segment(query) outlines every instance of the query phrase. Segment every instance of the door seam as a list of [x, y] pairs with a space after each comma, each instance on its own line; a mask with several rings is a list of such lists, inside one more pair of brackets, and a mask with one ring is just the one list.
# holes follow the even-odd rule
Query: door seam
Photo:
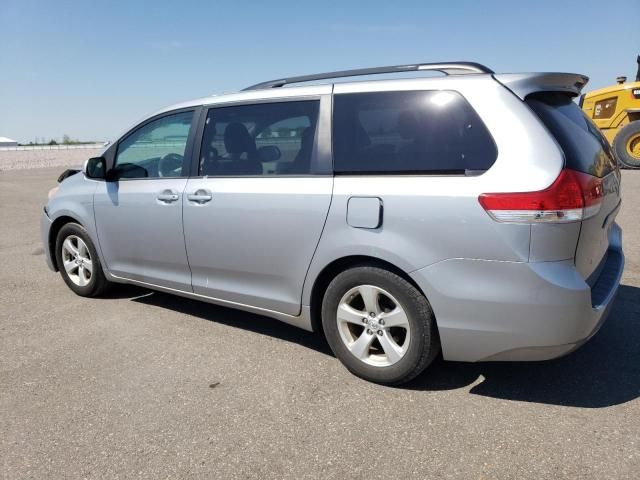
[[191, 292], [194, 293], [193, 278], [193, 273], [189, 259], [187, 245], [186, 241], [185, 224], [184, 218], [185, 200], [185, 195], [189, 184], [190, 178], [187, 178], [187, 181], [185, 182], [183, 190], [181, 194], [181, 225], [183, 237], [183, 245], [187, 262], [187, 266], [189, 270], [189, 274], [190, 278], [189, 280], [189, 284], [191, 288]]

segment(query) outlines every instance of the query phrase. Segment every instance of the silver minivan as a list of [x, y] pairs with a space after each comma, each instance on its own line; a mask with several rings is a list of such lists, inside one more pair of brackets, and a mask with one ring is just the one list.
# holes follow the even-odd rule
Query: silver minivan
[[[559, 73], [498, 74], [474, 62], [390, 66], [288, 78], [258, 84], [235, 94], [203, 98], [166, 108], [131, 128], [98, 157], [87, 161], [82, 171], [66, 171], [42, 213], [42, 234], [49, 266], [80, 296], [97, 296], [112, 282], [132, 284], [262, 314], [308, 330], [322, 332], [336, 356], [355, 374], [380, 384], [401, 384], [420, 374], [441, 351], [445, 360], [471, 361], [544, 360], [567, 354], [588, 340], [599, 329], [610, 307], [624, 269], [620, 227], [614, 222], [620, 207], [620, 172], [606, 140], [573, 101], [588, 80], [583, 75]], [[371, 80], [377, 74], [412, 71], [439, 71], [441, 76]], [[369, 75], [366, 81], [331, 82], [337, 78]]]

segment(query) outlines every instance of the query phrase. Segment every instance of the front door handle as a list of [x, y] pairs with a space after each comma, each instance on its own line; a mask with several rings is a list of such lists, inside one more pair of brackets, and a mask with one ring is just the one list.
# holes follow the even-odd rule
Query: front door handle
[[213, 196], [209, 191], [203, 189], [199, 189], [195, 192], [187, 195], [187, 199], [192, 202], [200, 204], [206, 203], [212, 200]]
[[167, 189], [158, 194], [156, 198], [159, 202], [166, 203], [171, 203], [176, 202], [179, 198], [179, 196], [177, 192], [172, 190]]

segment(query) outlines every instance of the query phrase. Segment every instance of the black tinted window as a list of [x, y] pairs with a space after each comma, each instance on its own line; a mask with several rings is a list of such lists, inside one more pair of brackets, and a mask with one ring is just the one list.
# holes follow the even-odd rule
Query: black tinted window
[[605, 176], [615, 168], [616, 164], [610, 146], [599, 130], [592, 122], [572, 100], [568, 95], [559, 93], [547, 93], [529, 95], [525, 101], [536, 113], [560, 145], [565, 155], [567, 167], [582, 172], [601, 177]]
[[381, 173], [464, 173], [471, 170], [480, 171], [488, 169], [494, 162], [497, 156], [497, 150], [489, 133], [477, 114], [459, 93], [448, 91], [410, 91], [406, 92], [384, 92], [336, 95], [334, 99], [334, 123], [333, 127], [334, 165], [336, 173]]
[[210, 110], [207, 117], [200, 158], [200, 175], [205, 176], [280, 175], [297, 175], [315, 173], [312, 160], [319, 101], [293, 101], [291, 102], [258, 104], [216, 108]]

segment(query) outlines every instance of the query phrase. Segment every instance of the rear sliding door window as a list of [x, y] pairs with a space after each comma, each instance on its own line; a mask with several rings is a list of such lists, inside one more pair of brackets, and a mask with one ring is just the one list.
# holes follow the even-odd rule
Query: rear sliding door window
[[242, 105], [209, 109], [202, 141], [199, 172], [200, 176], [309, 175], [316, 173], [313, 157], [315, 133], [319, 110], [319, 100], [285, 102]]
[[490, 168], [497, 158], [497, 148], [487, 129], [475, 111], [459, 93], [450, 91], [405, 91], [401, 92], [378, 92], [334, 95], [333, 142], [335, 173], [442, 174], [480, 173]]
[[604, 177], [616, 168], [616, 162], [610, 146], [605, 138], [593, 123], [572, 100], [570, 96], [560, 93], [547, 92], [530, 95], [526, 98], [526, 102], [538, 116], [557, 141], [564, 153], [568, 168], [599, 177]]

